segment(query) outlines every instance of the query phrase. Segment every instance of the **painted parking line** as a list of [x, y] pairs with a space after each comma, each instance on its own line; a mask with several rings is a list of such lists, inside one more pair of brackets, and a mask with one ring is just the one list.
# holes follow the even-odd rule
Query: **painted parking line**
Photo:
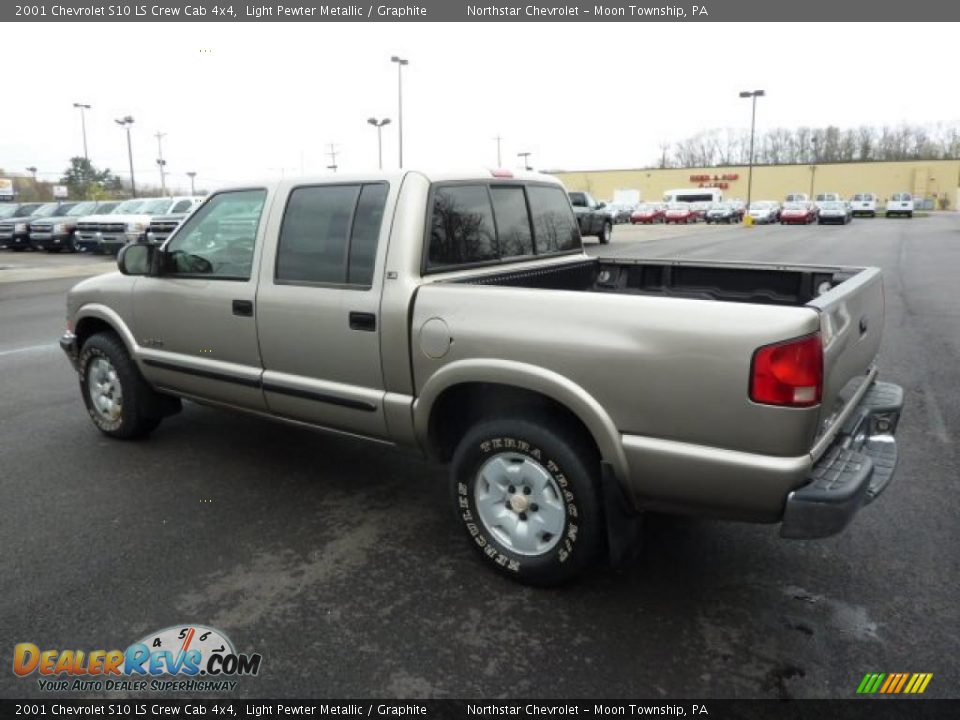
[[11, 356], [11, 355], [35, 353], [47, 351], [55, 349], [59, 347], [56, 343], [48, 343], [48, 344], [29, 346], [4, 350], [0, 350], [0, 357]]

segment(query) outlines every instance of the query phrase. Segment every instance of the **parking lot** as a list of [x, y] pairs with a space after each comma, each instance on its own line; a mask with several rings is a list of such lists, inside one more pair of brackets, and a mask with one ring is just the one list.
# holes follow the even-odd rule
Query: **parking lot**
[[[960, 467], [956, 438], [960, 420], [960, 311], [955, 276], [960, 264], [960, 215], [947, 213], [909, 220], [859, 219], [847, 226], [616, 226], [610, 246], [589, 245], [589, 253], [610, 255], [882, 266], [885, 273], [886, 330], [880, 358], [881, 376], [904, 386], [907, 400], [899, 436], [902, 464], [895, 484], [840, 536], [820, 541], [783, 541], [776, 526], [729, 524], [649, 515], [636, 557], [619, 568], [597, 571], [573, 586], [555, 590], [523, 588], [483, 568], [450, 515], [445, 470], [398, 450], [329, 436], [189, 404], [144, 442], [114, 442], [98, 434], [82, 406], [75, 375], [56, 344], [63, 325], [65, 291], [82, 276], [110, 269], [113, 261], [91, 256], [0, 252], [0, 496], [2, 500], [0, 632], [10, 644], [28, 641], [48, 648], [120, 646], [153, 630], [188, 621], [224, 629], [242, 651], [263, 654], [262, 673], [239, 684], [234, 696], [535, 697], [851, 697], [866, 672], [932, 672], [926, 696], [956, 697], [960, 686], [956, 674], [960, 530], [955, 499]], [[42, 695], [35, 684], [7, 673], [0, 674], [0, 693], [7, 697]]]

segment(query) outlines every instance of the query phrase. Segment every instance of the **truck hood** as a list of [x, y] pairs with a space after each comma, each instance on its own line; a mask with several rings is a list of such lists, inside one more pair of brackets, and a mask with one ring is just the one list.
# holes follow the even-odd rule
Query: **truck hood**
[[120, 215], [114, 214], [103, 214], [99, 215], [93, 215], [77, 218], [78, 221], [86, 223], [138, 223], [148, 224], [153, 216], [141, 214], [124, 214]]

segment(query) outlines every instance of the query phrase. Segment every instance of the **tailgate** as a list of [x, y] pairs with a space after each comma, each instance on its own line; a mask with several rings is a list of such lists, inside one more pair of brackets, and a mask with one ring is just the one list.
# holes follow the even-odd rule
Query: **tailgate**
[[829, 429], [846, 403], [851, 401], [851, 388], [868, 374], [879, 349], [884, 318], [884, 297], [881, 271], [877, 268], [867, 268], [860, 270], [849, 270], [849, 277], [807, 304], [821, 313], [821, 330], [824, 348], [824, 380], [821, 419], [821, 433]]

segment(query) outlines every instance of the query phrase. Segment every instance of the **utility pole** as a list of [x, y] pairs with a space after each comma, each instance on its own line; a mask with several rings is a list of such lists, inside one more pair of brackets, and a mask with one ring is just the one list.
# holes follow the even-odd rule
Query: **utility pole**
[[529, 171], [533, 169], [529, 163], [529, 156], [533, 153], [529, 152], [521, 152], [516, 154], [517, 156], [523, 158], [524, 162], [524, 169]]
[[162, 151], [162, 138], [165, 137], [165, 133], [158, 131], [155, 135], [158, 141], [158, 152], [159, 156], [157, 161], [160, 171], [162, 196], [166, 197], [167, 195], [165, 183], [165, 168], [166, 162], [163, 158]]
[[408, 60], [393, 55], [390, 60], [398, 65], [398, 122], [399, 144], [399, 168], [403, 169], [403, 109], [402, 86], [402, 68], [410, 63]]
[[195, 177], [197, 173], [194, 171], [189, 171], [186, 173], [190, 179], [191, 185], [191, 196], [195, 196]]
[[335, 173], [338, 167], [336, 160], [336, 158], [339, 153], [335, 148], [335, 144], [331, 143], [329, 144], [330, 150], [326, 154], [330, 156], [331, 160], [331, 164], [326, 167], [331, 170]]
[[91, 109], [91, 105], [76, 102], [72, 105], [80, 110], [81, 118], [84, 153], [84, 158], [89, 162], [86, 131], [85, 128], [85, 111]]
[[37, 176], [38, 168], [34, 166], [30, 166], [25, 169], [32, 174], [33, 180], [35, 184], [37, 180]]
[[125, 128], [127, 139], [129, 165], [131, 180], [131, 196], [136, 199], [136, 189], [132, 156], [132, 148], [130, 132], [130, 125], [132, 125], [134, 121], [133, 117], [128, 115], [121, 119], [116, 119], [115, 122], [119, 125]]
[[502, 167], [501, 152], [501, 144], [502, 138], [499, 134], [494, 138], [497, 144], [497, 167], [500, 168]]

